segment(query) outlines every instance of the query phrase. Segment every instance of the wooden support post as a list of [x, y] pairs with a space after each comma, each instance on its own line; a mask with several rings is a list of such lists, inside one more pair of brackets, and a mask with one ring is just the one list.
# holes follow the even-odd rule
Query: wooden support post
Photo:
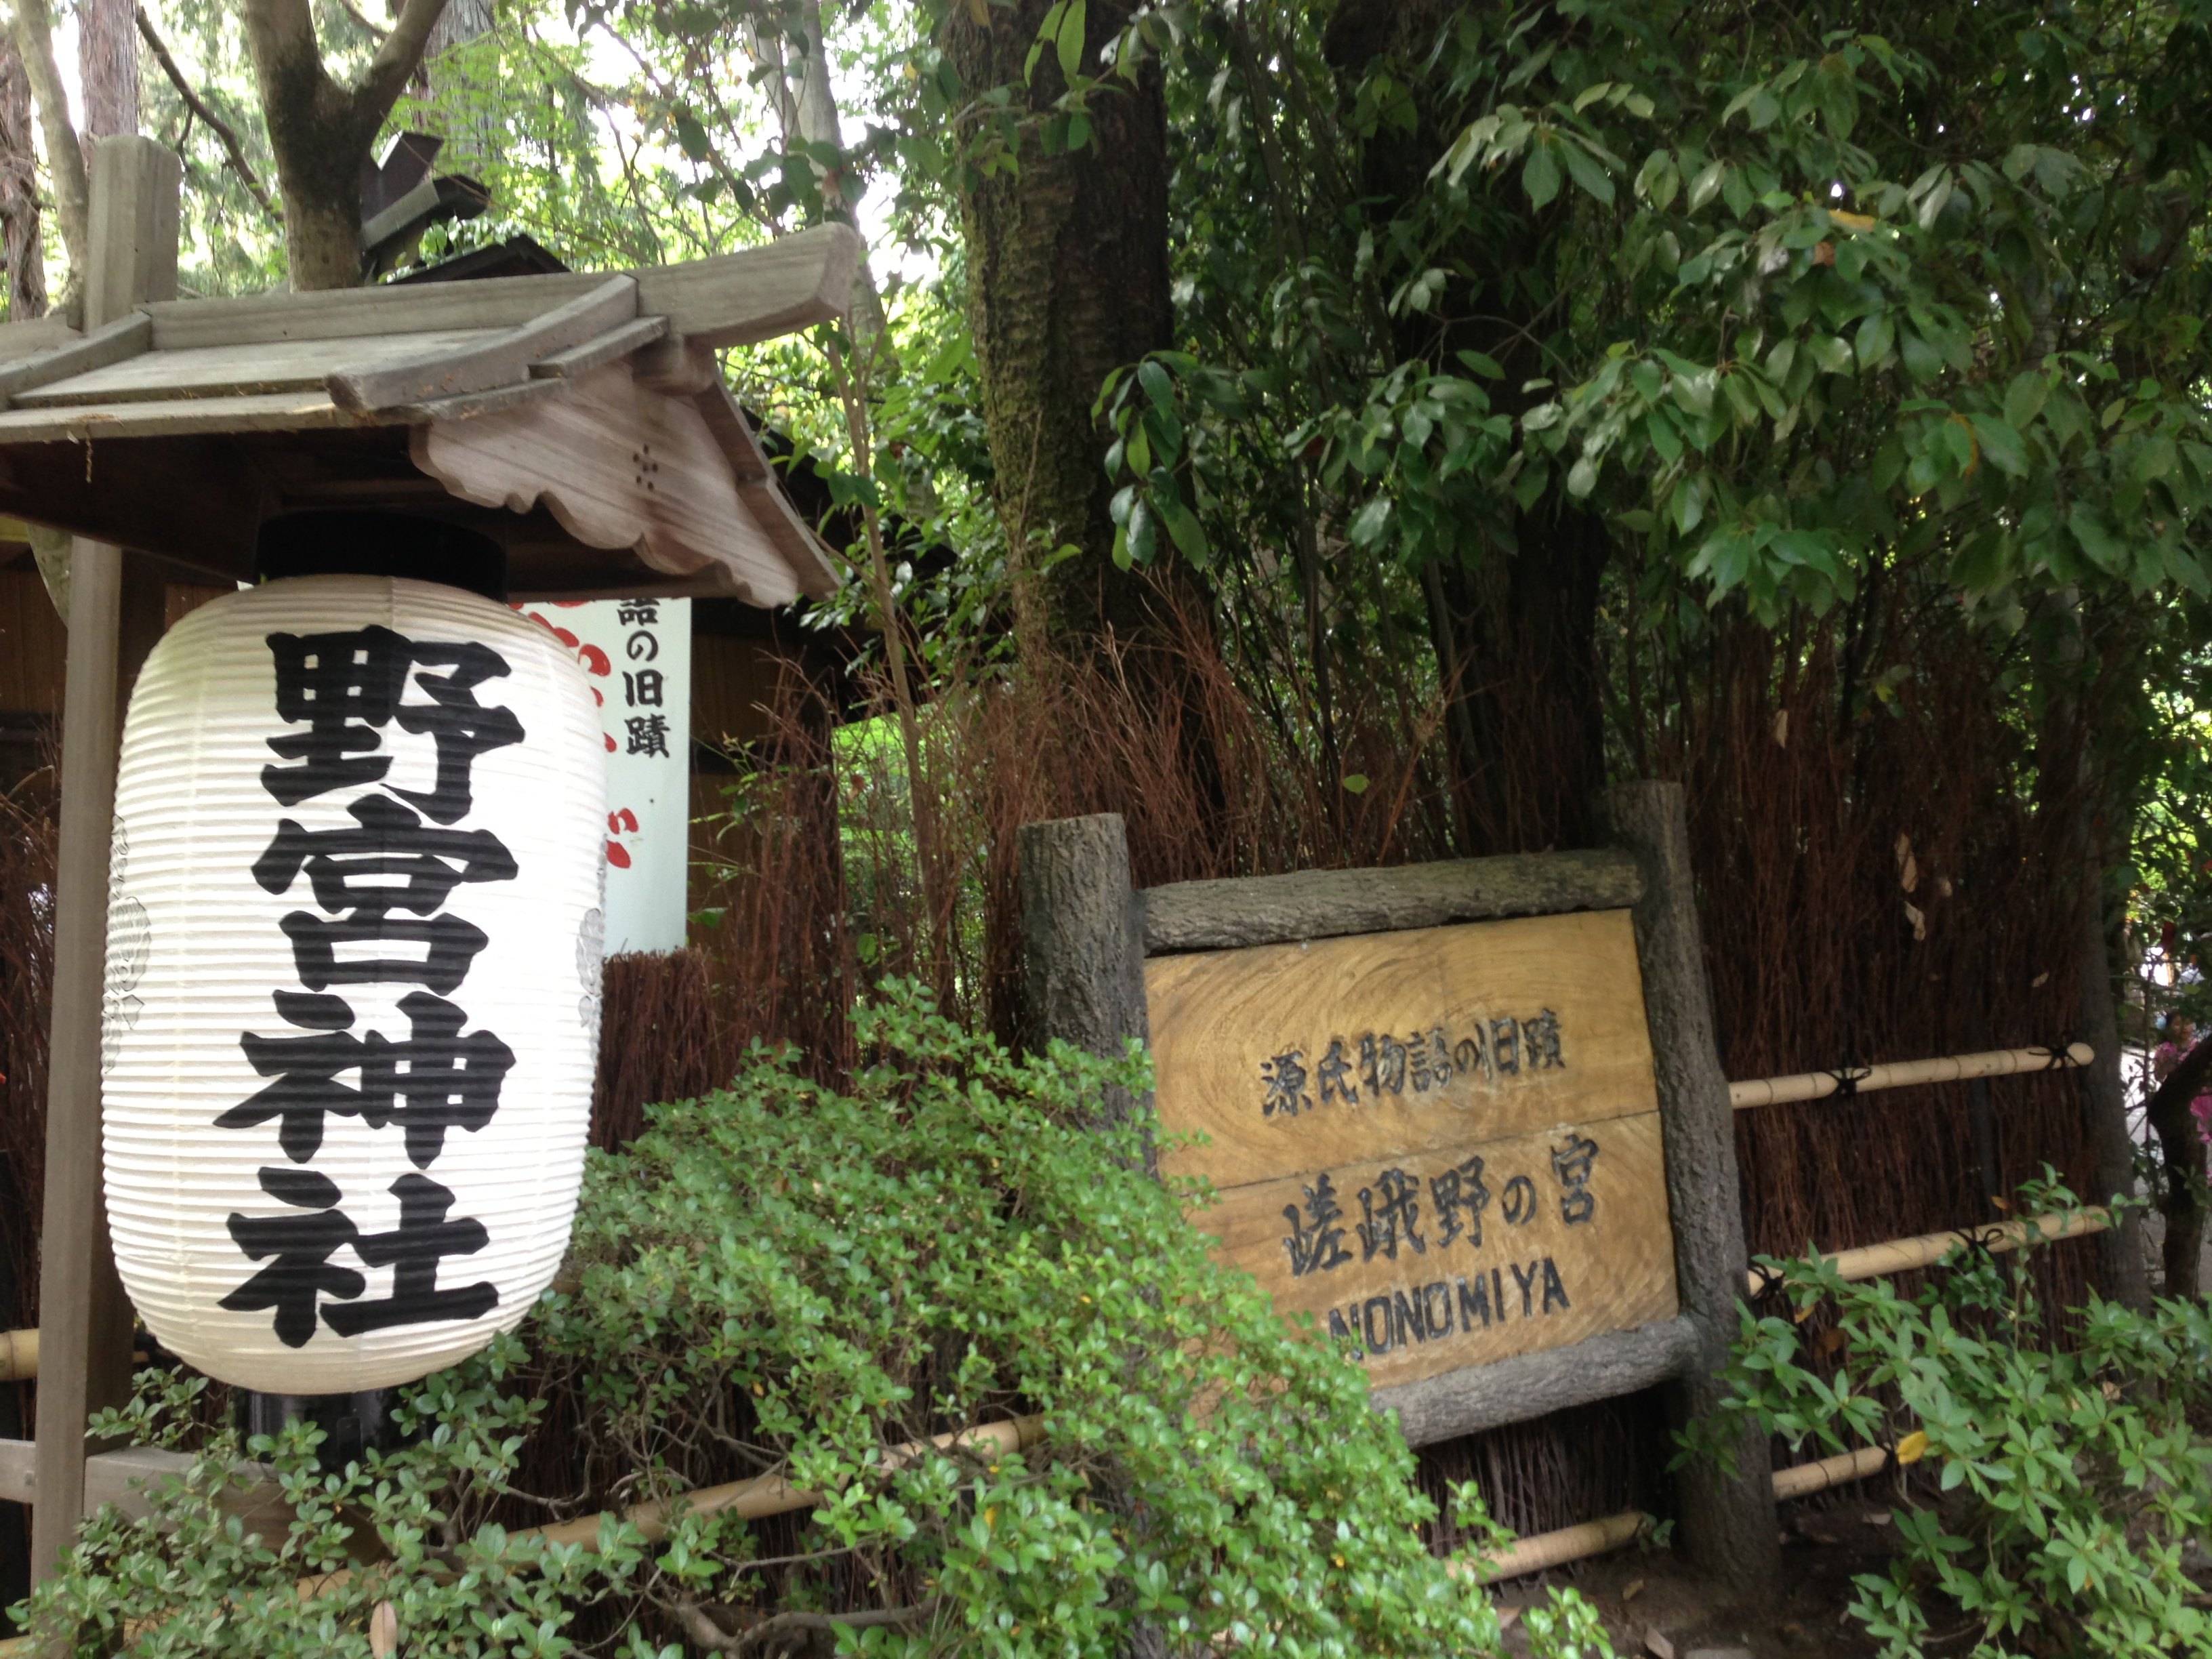
[[40, 1256], [40, 1372], [35, 1435], [40, 1451], [33, 1540], [33, 1583], [52, 1574], [72, 1540], [82, 1508], [86, 1422], [91, 1409], [120, 1403], [127, 1394], [131, 1314], [116, 1275], [105, 1220], [100, 1175], [100, 1069], [109, 853], [116, 773], [118, 663], [121, 556], [118, 548], [79, 538], [73, 544], [64, 722], [45, 1182]]
[[[34, 1584], [52, 1575], [73, 1540], [84, 1499], [85, 1425], [92, 1410], [120, 1404], [129, 1396], [132, 1315], [114, 1267], [102, 1195], [100, 1138], [101, 1029], [109, 860], [119, 730], [118, 703], [122, 552], [114, 545], [77, 538], [72, 547], [64, 720], [44, 1201], [40, 1243], [40, 1369], [35, 1428], [39, 1455], [31, 1559]], [[84, 288], [87, 331], [111, 322], [142, 301], [174, 298], [179, 166], [173, 154], [149, 138], [118, 136], [97, 142], [92, 161], [91, 256]]]
[[[1149, 1037], [1144, 975], [1144, 927], [1139, 899], [1132, 888], [1125, 829], [1120, 815], [1103, 814], [1024, 825], [1019, 833], [1020, 879], [1026, 964], [1026, 1039], [1037, 1045], [1056, 1037], [1101, 1056], [1120, 1056], [1129, 1037]], [[1118, 1090], [1106, 1103], [1105, 1116], [1114, 1123], [1151, 1115], [1150, 1097], [1132, 1098]]]
[[124, 317], [141, 304], [176, 299], [181, 165], [173, 152], [150, 137], [126, 135], [98, 139], [94, 145], [90, 184], [88, 267], [83, 289], [84, 328], [88, 334]]
[[[1723, 1395], [1718, 1378], [1734, 1333], [1746, 1251], [1729, 1086], [1721, 1069], [1698, 917], [1683, 799], [1678, 784], [1644, 782], [1616, 787], [1605, 794], [1605, 814], [1613, 841], [1637, 856], [1643, 875], [1643, 896], [1633, 908], [1658, 1097], [1665, 1133], [1667, 1170], [1682, 1311], [1698, 1328], [1702, 1352], [1671, 1390], [1670, 1410], [1680, 1419], [1709, 1414]], [[1735, 1467], [1729, 1474], [1701, 1459], [1686, 1465], [1678, 1478], [1676, 1495], [1682, 1543], [1694, 1565], [1733, 1587], [1759, 1595], [1771, 1595], [1779, 1582], [1780, 1564], [1768, 1443], [1747, 1424], [1733, 1445]]]

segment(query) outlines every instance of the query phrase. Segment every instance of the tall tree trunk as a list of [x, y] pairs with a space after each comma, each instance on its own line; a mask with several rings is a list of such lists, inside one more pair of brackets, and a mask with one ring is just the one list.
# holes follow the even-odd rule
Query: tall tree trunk
[[[2037, 811], [2056, 816], [2063, 827], [2053, 902], [2074, 906], [2077, 945], [2076, 1030], [2096, 1051], [2095, 1060], [2077, 1074], [2094, 1185], [2090, 1201], [2135, 1195], [2134, 1149], [2121, 1071], [2115, 985], [2120, 975], [2117, 943], [2120, 920], [2108, 906], [2103, 871], [2125, 857], [2125, 847], [2109, 847], [2092, 697], [2100, 674], [2090, 637], [2090, 620], [2078, 595], [2069, 591], [2049, 596], [2038, 609], [2054, 647], [2039, 672], [2052, 687], [2036, 739]], [[2098, 1240], [2100, 1291], [2111, 1300], [2141, 1310], [2149, 1306], [2150, 1294], [2138, 1212], [2130, 1208]], [[2170, 1178], [2186, 1179], [2186, 1171], [2172, 1170]]]
[[1613, 546], [1601, 520], [1590, 513], [1542, 507], [1518, 515], [1516, 548], [1486, 548], [1477, 562], [1445, 564], [1428, 586], [1432, 629], [1450, 686], [1448, 721], [1464, 854], [1476, 854], [1582, 846], [1595, 836], [1589, 811], [1604, 783], [1603, 710], [1595, 629], [1599, 584]]
[[[1459, 557], [1439, 560], [1425, 582], [1433, 641], [1449, 696], [1447, 722], [1461, 851], [1478, 854], [1586, 845], [1596, 833], [1589, 809], [1604, 783], [1602, 690], [1595, 629], [1600, 580], [1614, 550], [1598, 513], [1546, 501], [1496, 520], [1463, 526]], [[1401, 358], [1448, 362], [1450, 351], [1472, 346], [1505, 368], [1498, 395], [1500, 412], [1515, 414], [1538, 398], [1510, 390], [1552, 372], [1542, 354], [1552, 224], [1528, 216], [1510, 179], [1498, 196], [1498, 228], [1463, 239], [1435, 256], [1460, 276], [1438, 314], [1467, 319], [1444, 325], [1419, 313], [1401, 319], [1395, 345]], [[1419, 111], [1415, 128], [1394, 138], [1378, 133], [1364, 151], [1362, 181], [1379, 227], [1430, 187], [1429, 171], [1465, 116], [1456, 106], [1437, 106], [1434, 82], [1421, 66], [1456, 9], [1447, 0], [1344, 0], [1328, 27], [1323, 50], [1341, 76], [1356, 78], [1376, 57], [1395, 59]]]
[[98, 137], [136, 133], [139, 125], [138, 36], [136, 22], [137, 0], [77, 0], [78, 53], [83, 137], [87, 143]]
[[447, 51], [480, 38], [492, 28], [495, 18], [493, 0], [450, 0], [444, 12], [429, 32], [424, 52], [424, 71], [434, 70], [434, 59]]
[[[787, 94], [798, 137], [809, 143], [844, 147], [841, 115], [829, 76], [820, 0], [800, 0], [797, 15], [807, 49], [799, 76], [785, 75]], [[890, 350], [887, 320], [871, 268], [864, 257], [852, 293], [851, 323], [856, 343], [858, 366], [866, 383], [881, 386]], [[825, 207], [831, 216], [854, 223], [857, 204], [848, 193], [842, 169], [823, 177]]]
[[39, 116], [70, 274], [59, 299], [64, 312], [73, 312], [82, 285], [82, 272], [88, 253], [88, 173], [79, 139], [70, 122], [67, 96], [53, 53], [50, 15], [46, 0], [15, 0], [12, 36]]
[[[971, 315], [1000, 514], [1018, 561], [1030, 567], [1064, 544], [1081, 550], [1046, 577], [1041, 595], [1051, 629], [1063, 642], [1089, 644], [1109, 632], [1135, 640], [1164, 634], [1151, 583], [1112, 564], [1111, 484], [1103, 468], [1109, 434], [1091, 412], [1107, 374], [1172, 342], [1169, 280], [1166, 126], [1162, 79], [1148, 67], [1133, 85], [1116, 84], [1091, 102], [1092, 132], [1083, 149], [1046, 156], [1033, 131], [1024, 135], [1018, 167], [970, 178], [962, 204], [970, 265]], [[1010, 6], [955, 8], [945, 44], [970, 96], [1011, 85], [1016, 109], [1040, 112], [1066, 89], [1053, 52], [1039, 58], [1033, 86], [1023, 88], [1024, 68], [1049, 0], [1020, 0]], [[1085, 68], [1096, 72], [1100, 48], [1115, 38], [1137, 9], [1132, 0], [1094, 0], [1085, 11]]]
[[36, 165], [30, 82], [19, 54], [11, 41], [0, 44], [0, 238], [4, 238], [9, 285], [8, 321], [23, 321], [44, 315], [48, 307], [36, 187]]
[[406, 0], [360, 82], [343, 88], [331, 79], [324, 64], [308, 0], [243, 0], [246, 32], [281, 185], [291, 285], [296, 290], [352, 287], [362, 282], [360, 176], [379, 128], [421, 62], [422, 52], [445, 9], [446, 0]]
[[[445, 11], [431, 30], [416, 78], [417, 90], [434, 106], [457, 78], [437, 62], [445, 53], [475, 41], [491, 31], [495, 21], [494, 0], [449, 0]], [[494, 118], [480, 112], [473, 119], [459, 113], [449, 104], [441, 107], [452, 150], [447, 160], [447, 171], [459, 171], [491, 158], [499, 142], [499, 125]]]

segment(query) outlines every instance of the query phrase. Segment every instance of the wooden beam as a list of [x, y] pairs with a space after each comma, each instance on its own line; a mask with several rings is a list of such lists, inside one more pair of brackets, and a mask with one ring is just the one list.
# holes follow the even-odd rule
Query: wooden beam
[[1438, 862], [1389, 869], [1306, 872], [1279, 876], [1170, 884], [1145, 890], [1143, 928], [1146, 954], [1225, 949], [1509, 917], [1628, 908], [1643, 891], [1634, 859], [1611, 848]]
[[325, 383], [334, 404], [356, 415], [528, 382], [534, 361], [579, 346], [635, 319], [638, 313], [639, 283], [629, 276], [617, 276], [529, 321], [459, 351], [433, 352], [414, 361], [330, 374]]
[[540, 378], [573, 378], [617, 358], [629, 355], [666, 336], [668, 325], [665, 316], [640, 317], [585, 343], [533, 362], [528, 368], [532, 376]]
[[811, 599], [824, 599], [837, 592], [842, 579], [823, 542], [793, 507], [742, 408], [718, 374], [711, 386], [690, 400], [705, 419], [737, 476], [738, 495], [794, 573], [800, 592]]
[[410, 452], [416, 465], [462, 501], [524, 514], [540, 501], [574, 539], [592, 548], [634, 549], [649, 568], [679, 577], [718, 566], [732, 592], [764, 608], [788, 602], [799, 592], [793, 572], [740, 499], [727, 457], [694, 402], [648, 392], [636, 384], [627, 364], [616, 362], [575, 378], [528, 380], [522, 385], [540, 401], [526, 409], [493, 410], [410, 428]]
[[[469, 283], [390, 285], [377, 288], [273, 294], [148, 306], [157, 350], [291, 339], [336, 338], [445, 329], [517, 327], [599, 288], [616, 273], [564, 273]], [[670, 327], [702, 344], [719, 347], [756, 343], [830, 319], [843, 313], [863, 245], [850, 227], [832, 223], [716, 258], [632, 271], [639, 284], [638, 314], [665, 316]]]
[[[40, 1352], [35, 1437], [39, 1446], [31, 1565], [34, 1585], [55, 1572], [73, 1539], [85, 1497], [85, 1428], [92, 1410], [123, 1404], [129, 1396], [133, 1314], [116, 1273], [104, 1208], [100, 1161], [100, 1057], [109, 864], [119, 731], [118, 707], [123, 556], [116, 545], [79, 538], [73, 544], [63, 734], [40, 1269]], [[94, 147], [91, 216], [94, 234], [86, 285], [87, 323], [96, 333], [115, 311], [174, 295], [179, 163], [167, 149], [146, 138], [102, 138]], [[155, 240], [167, 227], [166, 251]]]
[[696, 345], [721, 348], [755, 343], [788, 334], [844, 314], [865, 245], [852, 228], [833, 222], [719, 260], [705, 260], [639, 270], [641, 313], [667, 316], [671, 328]]
[[[131, 1447], [97, 1454], [86, 1459], [82, 1514], [89, 1517], [104, 1504], [113, 1504], [130, 1519], [143, 1519], [150, 1512], [149, 1489], [161, 1480], [181, 1476], [196, 1460], [193, 1454], [143, 1447]], [[220, 1501], [223, 1512], [240, 1516], [252, 1528], [280, 1540], [294, 1513], [283, 1502], [281, 1487], [270, 1478], [224, 1492]], [[34, 1442], [0, 1438], [0, 1501], [32, 1502], [37, 1448]]]
[[[1738, 1266], [1748, 1257], [1741, 1218], [1741, 1184], [1728, 1085], [1720, 1066], [1697, 910], [1685, 811], [1680, 785], [1644, 781], [1607, 791], [1601, 807], [1612, 836], [1640, 866], [1643, 893], [1633, 908], [1654, 1069], [1662, 1121], [1677, 1279], [1683, 1313], [1697, 1328], [1701, 1349], [1670, 1393], [1669, 1413], [1678, 1422], [1712, 1416], [1727, 1390], [1720, 1378], [1737, 1328]], [[1732, 1473], [1704, 1458], [1689, 1461], [1675, 1476], [1676, 1504], [1684, 1547], [1693, 1564], [1733, 1588], [1755, 1597], [1772, 1595], [1780, 1573], [1767, 1439], [1746, 1424], [1734, 1437]]]
[[92, 1410], [123, 1403], [128, 1394], [131, 1311], [117, 1277], [104, 1215], [100, 1162], [100, 1044], [109, 857], [118, 748], [118, 685], [122, 555], [113, 545], [79, 538], [73, 544], [70, 608], [64, 697], [44, 1200], [40, 1245], [40, 1365], [35, 1439], [46, 1449], [39, 1464], [31, 1561], [34, 1584], [53, 1573], [71, 1542], [84, 1498], [85, 1425]]
[[88, 331], [132, 314], [148, 301], [173, 301], [177, 296], [181, 163], [174, 153], [155, 139], [133, 134], [102, 137], [93, 143], [89, 211], [89, 246], [83, 297], [85, 325]]
[[151, 349], [153, 337], [153, 321], [143, 313], [132, 313], [75, 340], [21, 360], [0, 372], [0, 408], [19, 393], [76, 375], [106, 368]]

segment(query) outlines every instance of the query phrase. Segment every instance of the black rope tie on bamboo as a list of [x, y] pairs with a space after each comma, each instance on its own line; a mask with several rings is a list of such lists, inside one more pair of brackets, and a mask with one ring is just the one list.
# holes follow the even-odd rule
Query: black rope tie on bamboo
[[2071, 1068], [2072, 1063], [2070, 1057], [2071, 1050], [2076, 1039], [2075, 1035], [2070, 1030], [2062, 1035], [2057, 1042], [2048, 1046], [2045, 1063], [2039, 1070], [2055, 1072]]
[[1856, 1060], [1856, 1045], [1854, 1040], [1846, 1042], [1839, 1066], [1824, 1073], [1832, 1079], [1836, 1086], [1831, 1098], [1838, 1102], [1856, 1097], [1860, 1081], [1869, 1073], [1870, 1068], [1858, 1064]]
[[1786, 1280], [1782, 1271], [1755, 1261], [1749, 1270], [1759, 1277], [1756, 1286], [1751, 1290], [1747, 1301], [1754, 1313], [1790, 1313], [1785, 1294]]

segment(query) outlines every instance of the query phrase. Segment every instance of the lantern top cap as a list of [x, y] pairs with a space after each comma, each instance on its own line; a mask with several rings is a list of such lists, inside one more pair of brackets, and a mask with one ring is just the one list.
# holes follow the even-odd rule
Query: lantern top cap
[[223, 576], [250, 577], [260, 524], [282, 514], [320, 508], [384, 509], [450, 520], [501, 544], [516, 597], [568, 598], [662, 592], [734, 597], [766, 606], [832, 592], [839, 580], [826, 550], [787, 501], [748, 420], [725, 386], [714, 353], [826, 321], [844, 311], [862, 244], [848, 226], [832, 224], [720, 258], [621, 273], [574, 273], [144, 304], [87, 333], [51, 319], [0, 326], [0, 512], [165, 556]]

